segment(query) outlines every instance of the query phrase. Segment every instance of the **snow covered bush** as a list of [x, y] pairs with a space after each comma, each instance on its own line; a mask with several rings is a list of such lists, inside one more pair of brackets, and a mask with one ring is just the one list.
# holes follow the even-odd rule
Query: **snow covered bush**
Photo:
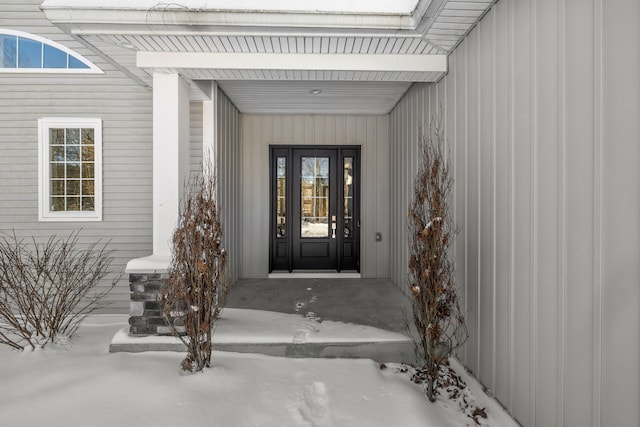
[[106, 304], [102, 298], [111, 291], [118, 281], [119, 276], [104, 287], [97, 287], [110, 273], [109, 267], [113, 259], [107, 245], [99, 242], [80, 247], [79, 232], [74, 232], [65, 238], [51, 237], [46, 243], [38, 244], [35, 239], [28, 243], [13, 236], [0, 235], [0, 344], [4, 344], [18, 350], [42, 348], [52, 342], [71, 338], [87, 315]]
[[204, 174], [193, 178], [187, 186], [176, 230], [173, 235], [172, 259], [169, 271], [169, 285], [159, 293], [159, 298], [164, 316], [174, 335], [180, 338], [187, 348], [188, 353], [182, 364], [182, 370], [196, 372], [210, 366], [211, 361], [213, 328], [223, 306], [228, 288], [225, 274], [227, 253], [222, 246], [223, 233], [215, 198], [215, 180]]
[[440, 119], [433, 118], [426, 129], [421, 132], [419, 140], [420, 144], [419, 168], [414, 183], [414, 195], [409, 210], [408, 220], [410, 252], [408, 281], [412, 298], [412, 312], [417, 362], [428, 378], [425, 382], [427, 395], [431, 402], [435, 400], [434, 387], [438, 387], [439, 368], [445, 363], [454, 350], [462, 345], [467, 337], [467, 331], [462, 313], [460, 309], [455, 285], [454, 266], [450, 259], [449, 249], [456, 232], [449, 206], [449, 198], [453, 183], [446, 154], [446, 145]]

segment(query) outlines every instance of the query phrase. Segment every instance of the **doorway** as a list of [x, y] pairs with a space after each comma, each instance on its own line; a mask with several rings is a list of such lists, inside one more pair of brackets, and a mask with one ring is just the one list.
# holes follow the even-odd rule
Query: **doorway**
[[270, 146], [270, 255], [269, 272], [303, 270], [360, 271], [360, 146]]

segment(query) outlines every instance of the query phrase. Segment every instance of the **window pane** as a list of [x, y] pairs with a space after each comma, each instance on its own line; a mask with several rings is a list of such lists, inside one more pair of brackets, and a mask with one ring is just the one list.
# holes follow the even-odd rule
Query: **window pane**
[[93, 145], [94, 143], [94, 129], [82, 129], [82, 144], [87, 145]]
[[56, 68], [67, 69], [67, 54], [59, 49], [53, 47], [45, 44], [44, 47], [44, 68]]
[[301, 160], [301, 176], [305, 181], [309, 181], [313, 179], [315, 175], [315, 158], [309, 158], [303, 157]]
[[80, 180], [68, 180], [67, 183], [66, 190], [66, 194], [70, 196], [73, 195], [80, 195]]
[[329, 174], [329, 159], [327, 158], [317, 158], [316, 160], [317, 168], [317, 172], [316, 176], [321, 177], [328, 178]]
[[92, 146], [83, 146], [82, 149], [82, 160], [85, 161], [94, 161], [94, 147]]
[[67, 163], [66, 166], [66, 177], [67, 179], [72, 178], [80, 178], [80, 164], [78, 163]]
[[62, 145], [65, 143], [64, 136], [64, 129], [57, 128], [53, 128], [51, 129], [50, 130], [50, 144], [53, 145]]
[[8, 35], [0, 35], [0, 68], [17, 68], [17, 54], [16, 56], [17, 48], [17, 37]]
[[61, 196], [65, 194], [64, 191], [65, 191], [64, 180], [52, 180], [51, 183], [51, 195], [54, 196]]
[[51, 178], [64, 179], [65, 177], [65, 167], [64, 163], [51, 163]]
[[329, 182], [328, 178], [329, 166], [329, 158], [325, 157], [301, 157], [301, 237], [312, 237], [325, 238], [329, 236]]
[[344, 222], [344, 236], [345, 238], [349, 238], [353, 237], [353, 220], [351, 219], [345, 219]]
[[67, 197], [66, 200], [66, 210], [69, 211], [80, 211], [80, 197]]
[[67, 146], [66, 149], [66, 161], [70, 162], [76, 162], [80, 161], [80, 151], [79, 146]]
[[66, 143], [69, 144], [78, 144], [80, 143], [79, 134], [79, 129], [66, 129]]
[[85, 69], [89, 68], [89, 67], [79, 60], [72, 56], [69, 56], [69, 68], [74, 69]]
[[95, 195], [95, 190], [94, 181], [92, 180], [83, 180], [82, 183], [82, 195], [85, 196], [91, 196]]
[[51, 211], [64, 211], [65, 209], [65, 198], [63, 197], [52, 197], [51, 200]]
[[276, 200], [277, 210], [276, 214], [277, 220], [277, 237], [286, 237], [286, 157], [278, 157], [277, 160], [277, 202]]
[[83, 162], [82, 165], [82, 177], [85, 178], [94, 178], [95, 172], [94, 173], [95, 167], [93, 162]]
[[82, 197], [82, 211], [93, 211], [95, 210], [95, 206], [94, 197]]
[[315, 189], [316, 193], [315, 196], [323, 198], [326, 197], [328, 198], [328, 192], [329, 182], [328, 178], [317, 178], [316, 180], [316, 184]]
[[21, 37], [18, 37], [18, 68], [42, 68], [42, 43]]
[[50, 160], [52, 161], [56, 161], [60, 162], [64, 161], [65, 153], [65, 147], [63, 146], [51, 146], [50, 149]]
[[354, 186], [353, 165], [353, 157], [345, 157], [343, 161], [344, 177], [344, 232], [343, 234], [345, 238], [353, 237], [353, 190]]

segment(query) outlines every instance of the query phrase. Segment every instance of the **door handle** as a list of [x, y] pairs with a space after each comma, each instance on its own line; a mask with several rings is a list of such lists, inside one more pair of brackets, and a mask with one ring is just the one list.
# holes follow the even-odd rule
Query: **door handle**
[[336, 224], [337, 217], [334, 215], [332, 215], [332, 222], [331, 226], [332, 230], [332, 234], [331, 238], [334, 239], [336, 238], [337, 222]]

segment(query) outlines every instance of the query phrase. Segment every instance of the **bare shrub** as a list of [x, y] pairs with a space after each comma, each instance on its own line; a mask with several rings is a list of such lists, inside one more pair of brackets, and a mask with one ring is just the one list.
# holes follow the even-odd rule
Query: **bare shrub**
[[420, 162], [418, 172], [414, 182], [414, 195], [409, 210], [409, 238], [410, 244], [409, 277], [408, 281], [412, 297], [412, 314], [415, 331], [414, 339], [418, 364], [422, 366], [422, 371], [427, 375], [426, 388], [427, 395], [431, 402], [435, 400], [434, 389], [437, 385], [440, 369], [447, 361], [448, 357], [465, 342], [468, 335], [463, 315], [461, 311], [455, 286], [454, 267], [450, 259], [449, 249], [456, 233], [450, 210], [449, 199], [453, 183], [446, 153], [446, 145], [440, 119], [433, 118], [426, 129], [420, 133]]
[[159, 293], [159, 298], [165, 319], [171, 328], [174, 335], [179, 337], [189, 352], [182, 363], [182, 370], [198, 372], [211, 364], [213, 326], [223, 307], [228, 288], [225, 274], [227, 253], [222, 246], [223, 233], [215, 198], [215, 180], [205, 174], [191, 179], [186, 189], [177, 228], [174, 232], [172, 260], [169, 271], [169, 285]]
[[102, 300], [115, 286], [119, 278], [114, 280], [105, 288], [97, 289], [98, 284], [110, 274], [109, 268], [113, 259], [111, 250], [107, 250], [108, 243], [91, 243], [82, 250], [79, 246], [79, 232], [74, 232], [65, 238], [51, 237], [46, 243], [38, 244], [34, 239], [28, 243], [22, 240], [18, 240], [15, 234], [11, 236], [0, 235], [0, 344], [4, 344], [18, 350], [42, 348], [59, 339], [67, 339], [71, 338], [87, 315], [107, 304]]

